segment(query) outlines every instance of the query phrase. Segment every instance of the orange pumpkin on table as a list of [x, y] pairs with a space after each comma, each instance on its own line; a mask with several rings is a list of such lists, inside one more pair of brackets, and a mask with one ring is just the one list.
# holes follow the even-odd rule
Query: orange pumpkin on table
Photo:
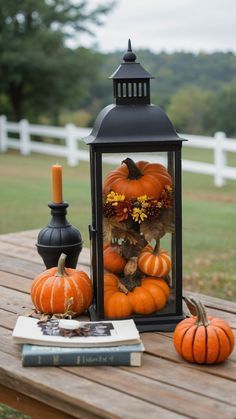
[[158, 250], [154, 249], [151, 245], [147, 245], [140, 253], [138, 259], [138, 266], [141, 271], [147, 275], [158, 277], [164, 277], [168, 275], [170, 271], [171, 267], [171, 259], [166, 250]]
[[146, 195], [155, 199], [159, 198], [165, 186], [171, 186], [172, 182], [171, 177], [163, 165], [156, 163], [151, 163], [144, 161], [138, 161], [136, 164], [131, 158], [126, 158], [119, 167], [113, 170], [107, 175], [104, 183], [103, 192], [107, 195], [111, 190], [119, 194], [124, 194], [127, 200], [139, 197], [139, 196]]
[[141, 285], [136, 287], [131, 291], [129, 291], [120, 283], [119, 279], [116, 275], [109, 273], [104, 273], [104, 310], [106, 318], [122, 318], [130, 316], [133, 313], [146, 315], [163, 309], [166, 304], [170, 291], [169, 287], [166, 282], [166, 281], [161, 278], [147, 277], [141, 280]]
[[66, 255], [62, 254], [59, 259], [57, 267], [54, 267], [47, 270], [38, 275], [33, 281], [30, 292], [32, 301], [35, 307], [39, 312], [49, 314], [63, 314], [67, 311], [69, 302], [71, 302], [69, 309], [74, 315], [78, 315], [87, 310], [91, 303], [93, 294], [92, 282], [91, 281], [86, 273], [72, 268], [65, 268], [65, 263]]
[[207, 316], [205, 309], [202, 303], [191, 296], [190, 299], [185, 299], [188, 306], [195, 315], [180, 322], [175, 329], [173, 339], [174, 346], [179, 355], [187, 361], [200, 364], [214, 364], [223, 362], [228, 357], [232, 351], [234, 346], [234, 335], [228, 323], [223, 319]]

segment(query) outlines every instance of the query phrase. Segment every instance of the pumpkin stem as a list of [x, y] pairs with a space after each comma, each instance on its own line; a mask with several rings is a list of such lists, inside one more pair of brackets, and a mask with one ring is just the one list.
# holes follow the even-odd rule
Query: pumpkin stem
[[59, 260], [58, 261], [57, 271], [56, 276], [62, 277], [66, 275], [67, 275], [65, 269], [65, 262], [67, 255], [63, 253], [60, 256]]
[[133, 160], [127, 157], [126, 159], [121, 162], [124, 163], [125, 163], [128, 169], [128, 179], [138, 179], [142, 177], [143, 175], [142, 173]]
[[207, 327], [209, 324], [209, 323], [204, 305], [202, 304], [200, 300], [196, 300], [194, 297], [190, 297], [191, 302], [193, 303], [196, 309], [197, 314], [197, 318], [196, 323], [198, 326], [204, 325], [203, 326]]
[[156, 244], [153, 251], [153, 254], [158, 254], [160, 249], [160, 240], [156, 240]]

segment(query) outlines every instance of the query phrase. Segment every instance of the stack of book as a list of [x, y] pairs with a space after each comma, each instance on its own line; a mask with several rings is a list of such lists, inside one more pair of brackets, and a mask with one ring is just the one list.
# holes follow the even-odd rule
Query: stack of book
[[40, 322], [39, 320], [31, 317], [20, 316], [17, 320], [13, 333], [13, 338], [16, 343], [22, 344], [22, 366], [29, 366], [75, 365], [91, 366], [96, 365], [118, 365], [141, 366], [141, 358], [144, 348], [138, 331], [133, 320], [106, 321], [94, 322], [87, 322], [74, 320], [56, 319], [52, 319]]

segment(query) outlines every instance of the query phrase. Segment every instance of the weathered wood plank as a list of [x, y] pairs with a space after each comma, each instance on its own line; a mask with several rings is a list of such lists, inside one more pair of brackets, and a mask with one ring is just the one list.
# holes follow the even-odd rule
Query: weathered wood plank
[[15, 313], [8, 312], [4, 311], [6, 310], [0, 309], [0, 326], [1, 326], [8, 329], [12, 331], [15, 325], [17, 317]]
[[[34, 279], [34, 277], [46, 269], [46, 268], [42, 261], [40, 264], [8, 256], [0, 254], [0, 270], [6, 272], [11, 273], [15, 275], [18, 275], [23, 276], [30, 279]], [[81, 263], [77, 264], [77, 269], [86, 272], [90, 277], [90, 268], [88, 265], [84, 265]]]
[[23, 315], [25, 312], [33, 308], [33, 304], [32, 303], [29, 295], [21, 292], [18, 292], [14, 290], [7, 288], [1, 287], [0, 285], [0, 293], [1, 297], [0, 302], [0, 308], [3, 310], [9, 311], [9, 312]]
[[37, 240], [37, 235], [36, 233], [35, 237], [28, 237], [22, 233], [24, 233], [25, 232], [22, 232], [18, 233], [12, 233], [1, 235], [0, 236], [0, 241], [3, 243], [5, 243], [17, 245], [21, 247], [29, 248], [35, 248], [35, 247]]
[[185, 290], [184, 293], [185, 296], [189, 296], [193, 295], [201, 300], [203, 304], [207, 307], [209, 307], [222, 310], [223, 311], [230, 312], [236, 314], [236, 302], [235, 302], [228, 300], [220, 299], [215, 297], [209, 296], [204, 295], [199, 293], [195, 293], [190, 291]]
[[15, 232], [2, 234], [1, 233], [0, 238], [9, 237], [17, 238], [18, 237], [27, 237], [36, 238], [40, 229], [30, 229], [32, 230], [27, 230]]
[[[88, 412], [95, 417], [106, 418], [110, 419], [114, 417], [134, 419], [147, 416], [153, 419], [157, 417], [166, 418], [180, 418], [181, 416], [168, 410], [128, 395], [126, 394], [127, 388], [124, 388], [124, 392], [117, 391], [106, 386], [93, 382], [88, 378], [79, 377], [60, 368], [50, 367], [37, 367], [25, 368], [21, 367], [21, 361], [6, 353], [0, 352], [0, 382], [7, 387], [11, 388], [18, 391], [20, 389], [21, 393], [54, 407], [75, 417], [84, 418]], [[226, 410], [226, 417], [232, 418], [229, 416]]]
[[[142, 375], [164, 383], [194, 392], [210, 398], [219, 400], [225, 403], [228, 403], [236, 406], [236, 400], [235, 396], [236, 392], [236, 383], [229, 381], [224, 378], [214, 376], [198, 369], [193, 369], [189, 368], [187, 363], [179, 364], [174, 363], [171, 361], [152, 356], [145, 354], [142, 363], [142, 368], [136, 367], [131, 370], [136, 374]], [[129, 371], [128, 367], [121, 367]], [[230, 390], [226, 391], [225, 392], [226, 388]]]
[[4, 403], [21, 412], [27, 415], [36, 419], [42, 416], [39, 412], [43, 412], [44, 416], [48, 419], [72, 419], [73, 417], [64, 413], [63, 413], [58, 410], [44, 404], [38, 401], [28, 397], [22, 394], [18, 391], [14, 391], [11, 389], [7, 388], [0, 384], [0, 403]]
[[37, 275], [41, 272], [46, 269], [42, 261], [39, 265], [30, 261], [24, 260], [19, 258], [0, 254], [0, 270], [11, 273], [16, 275], [21, 274], [19, 275], [24, 276], [30, 279], [34, 279], [32, 278]]
[[0, 240], [9, 240], [13, 242], [17, 242], [21, 240], [22, 239], [31, 239], [32, 243], [35, 243], [37, 238], [38, 232], [39, 234], [40, 229], [35, 229], [31, 230], [27, 230], [16, 232], [1, 234], [0, 235]]
[[21, 259], [41, 264], [42, 260], [40, 256], [35, 248], [30, 247], [26, 249], [25, 247], [18, 245], [13, 244], [6, 242], [0, 241], [0, 254], [3, 255], [7, 255], [5, 256], [11, 255], [11, 257], [14, 257], [18, 259]]
[[223, 319], [228, 322], [231, 327], [232, 328], [236, 329], [236, 318], [235, 314], [231, 312], [223, 311], [222, 310], [209, 307], [207, 307], [207, 314], [210, 316], [217, 317]]
[[[196, 385], [195, 391], [180, 387], [167, 380], [164, 382], [162, 377], [164, 369], [161, 370], [159, 376], [151, 373], [151, 378], [144, 374], [137, 374], [138, 368], [128, 368], [124, 369], [105, 367], [98, 368], [96, 367], [63, 367], [62, 369], [86, 379], [88, 377], [92, 381], [120, 391], [153, 404], [166, 409], [170, 408], [169, 404], [171, 399], [171, 410], [183, 415], [189, 415], [189, 407], [191, 404], [191, 417], [209, 417], [217, 414], [217, 411], [224, 413], [224, 417], [232, 418], [235, 411], [235, 407], [230, 406], [223, 400], [219, 402], [215, 396], [213, 400], [205, 395], [204, 390], [197, 392], [197, 384], [201, 384], [200, 380]], [[1, 330], [1, 337], [0, 350], [9, 353], [8, 347], [11, 346], [11, 354], [20, 357], [20, 345], [9, 345], [11, 337], [9, 331]], [[203, 380], [203, 387], [207, 388], [207, 382]], [[228, 401], [233, 399], [234, 391], [231, 387], [232, 397]], [[152, 366], [151, 371], [155, 372], [154, 366], [155, 362]], [[218, 391], [222, 390], [222, 386]], [[226, 379], [224, 381], [228, 384]]]
[[[195, 393], [200, 394], [206, 397], [214, 398], [228, 403], [235, 404], [235, 383], [230, 383], [224, 379], [214, 377], [198, 370], [191, 370], [186, 363], [182, 365], [177, 365], [167, 361], [146, 355], [143, 358], [143, 364], [142, 368], [125, 368], [127, 371], [157, 380], [168, 385], [174, 386], [174, 391], [171, 387], [168, 392], [166, 388], [161, 383], [160, 388], [152, 385], [154, 392], [153, 397], [156, 397], [157, 392], [161, 396], [159, 402], [163, 407], [163, 399], [162, 390], [166, 396], [166, 402], [167, 404], [170, 396], [172, 400], [172, 389], [182, 406], [186, 396], [180, 391], [175, 388], [186, 389]], [[121, 382], [117, 379], [121, 376], [117, 369], [115, 374], [109, 374], [110, 369], [105, 367], [105, 374], [101, 368], [89, 368], [83, 367], [73, 368], [68, 370], [86, 378], [88, 376], [93, 380], [99, 380], [100, 383], [110, 386], [118, 386], [121, 391], [123, 385], [128, 382], [131, 389], [132, 393], [136, 387], [135, 383], [137, 383], [137, 388], [141, 390], [139, 397], [144, 397], [145, 384], [148, 396], [151, 397], [149, 390], [151, 383], [147, 384], [146, 382], [139, 383], [136, 378], [132, 379], [124, 378], [120, 378]], [[10, 331], [1, 330], [1, 350], [9, 353], [9, 348], [11, 354], [19, 357], [19, 350], [20, 346], [11, 342]], [[193, 402], [197, 412], [199, 403], [195, 403], [191, 398], [191, 407]], [[201, 403], [202, 409], [206, 408], [205, 398]], [[226, 395], [225, 388], [230, 389]], [[202, 414], [206, 414], [205, 409]], [[183, 409], [182, 413], [186, 413]], [[119, 377], [117, 378], [118, 373]]]
[[[20, 315], [29, 315], [34, 309], [33, 303], [31, 301], [30, 295], [10, 289], [4, 288], [0, 286], [0, 293], [1, 297], [0, 302], [0, 324], [4, 327], [10, 328], [9, 325], [11, 324], [13, 330], [17, 317]], [[86, 312], [77, 317], [80, 321], [88, 321], [89, 317]]]
[[[171, 333], [143, 333], [142, 338], [148, 354], [144, 354], [142, 368], [136, 368], [87, 367], [39, 368], [23, 369], [20, 364], [20, 347], [12, 342], [11, 333], [16, 320], [17, 314], [23, 314], [32, 308], [32, 303], [28, 294], [32, 279], [45, 268], [35, 246], [38, 230], [0, 236], [0, 327], [0, 376], [4, 384], [17, 390], [23, 389], [23, 393], [40, 401], [56, 407], [67, 413], [76, 417], [135, 417], [145, 416], [166, 418], [187, 416], [210, 418], [219, 415], [225, 418], [236, 417], [235, 402], [234, 398], [236, 377], [236, 350], [224, 364], [212, 366], [200, 366], [183, 361], [176, 353], [173, 347]], [[186, 295], [192, 294], [199, 297], [206, 306], [209, 315], [221, 317], [228, 321], [232, 328], [236, 328], [236, 303], [187, 291]], [[80, 259], [86, 265], [78, 265], [81, 270], [89, 271], [89, 249], [83, 249]], [[90, 400], [85, 391], [80, 399], [81, 387], [95, 395], [95, 399]], [[48, 388], [55, 389], [52, 402], [48, 402], [50, 395]], [[59, 385], [58, 380], [65, 381], [65, 390]], [[44, 383], [45, 371], [49, 374], [49, 381]], [[115, 399], [122, 400], [122, 407]], [[69, 384], [72, 378], [72, 394]], [[7, 364], [13, 359], [12, 366]], [[108, 401], [105, 395], [108, 391]], [[109, 412], [111, 404], [113, 409]], [[61, 408], [60, 402], [65, 407]], [[59, 371], [51, 373], [47, 371]]]
[[[40, 255], [38, 253], [35, 244], [32, 246], [31, 242], [28, 246], [16, 243], [16, 244], [8, 241], [6, 240], [1, 240], [1, 237], [0, 239], [0, 254], [2, 255], [6, 255], [6, 256], [10, 255], [19, 259], [30, 261], [41, 264], [42, 263], [42, 259]], [[78, 263], [80, 264], [89, 265], [90, 263], [90, 253], [88, 248], [83, 248], [80, 255], [79, 254], [79, 259]]]
[[0, 269], [0, 286], [22, 292], [29, 293], [32, 284], [32, 280], [23, 276], [18, 275], [7, 272], [1, 271]]
[[[137, 398], [141, 398], [165, 408], [170, 408], [182, 415], [197, 418], [208, 418], [216, 416], [218, 414], [234, 417], [236, 411], [236, 407], [228, 404], [223, 401], [221, 403], [215, 396], [213, 400], [202, 393], [195, 392], [184, 389], [163, 381], [153, 376], [151, 380], [147, 376], [141, 380], [141, 374], [134, 374], [132, 369], [117, 369], [113, 374], [109, 374], [110, 368], [108, 367], [99, 368], [93, 367], [78, 367], [73, 369], [73, 373], [86, 378], [89, 368], [89, 375], [91, 380], [107, 385], [110, 388], [118, 389], [121, 391], [125, 391]], [[72, 367], [62, 367], [68, 371], [72, 371]]]
[[[142, 333], [142, 340], [144, 344], [147, 353], [164, 359], [173, 361], [177, 363], [184, 364], [186, 365], [186, 361], [183, 360], [176, 352], [173, 346], [172, 341], [170, 344], [170, 338], [158, 333]], [[198, 365], [190, 363], [187, 363], [188, 367], [198, 369], [202, 371], [234, 381], [236, 381], [236, 364], [235, 360], [236, 354], [236, 347], [228, 360], [221, 364], [208, 366], [206, 365]]]

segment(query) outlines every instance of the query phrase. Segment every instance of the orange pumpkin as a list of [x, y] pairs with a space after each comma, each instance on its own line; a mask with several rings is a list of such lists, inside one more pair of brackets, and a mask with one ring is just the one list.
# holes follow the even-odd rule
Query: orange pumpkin
[[158, 250], [154, 249], [151, 245], [147, 245], [140, 253], [138, 259], [138, 266], [141, 271], [147, 275], [158, 277], [164, 277], [168, 275], [170, 271], [171, 267], [171, 261], [170, 257], [167, 252], [168, 251], [162, 250]]
[[234, 336], [230, 327], [226, 321], [222, 319], [211, 317], [207, 317], [205, 309], [201, 302], [191, 297], [188, 306], [190, 305], [194, 308], [196, 315], [180, 322], [175, 329], [173, 339], [174, 346], [177, 352], [187, 361], [200, 364], [213, 364], [222, 362], [229, 356], [233, 349], [234, 345]]
[[151, 163], [144, 161], [139, 161], [136, 163], [128, 157], [122, 162], [121, 166], [113, 170], [107, 175], [104, 183], [103, 192], [107, 195], [112, 189], [115, 193], [124, 194], [127, 200], [144, 195], [157, 199], [159, 198], [165, 186], [171, 186], [172, 182], [171, 177], [163, 165], [156, 163]]
[[54, 267], [47, 270], [38, 275], [33, 281], [30, 292], [32, 301], [36, 309], [40, 312], [50, 314], [54, 314], [59, 313], [64, 314], [68, 309], [68, 304], [70, 310], [74, 315], [78, 315], [88, 309], [91, 303], [93, 292], [92, 283], [88, 276], [85, 272], [80, 271], [70, 268], [65, 268], [65, 263], [66, 255], [62, 254], [59, 259], [57, 267]]
[[160, 278], [147, 277], [141, 280], [141, 285], [135, 288], [131, 291], [128, 291], [120, 282], [117, 276], [109, 273], [105, 273], [104, 278], [104, 310], [106, 318], [122, 318], [130, 316], [132, 313], [139, 314], [150, 314], [156, 311], [162, 310], [166, 304], [170, 291], [166, 282]]
[[112, 245], [110, 246], [105, 248], [103, 252], [104, 267], [105, 269], [110, 271], [110, 272], [118, 274], [122, 272], [123, 271], [126, 264], [126, 260], [122, 257], [121, 252], [121, 246], [119, 245]]
[[121, 292], [122, 286], [117, 276], [111, 273], [104, 273], [104, 311], [105, 317], [110, 318], [122, 318], [129, 317], [132, 313], [132, 306], [127, 293]]

